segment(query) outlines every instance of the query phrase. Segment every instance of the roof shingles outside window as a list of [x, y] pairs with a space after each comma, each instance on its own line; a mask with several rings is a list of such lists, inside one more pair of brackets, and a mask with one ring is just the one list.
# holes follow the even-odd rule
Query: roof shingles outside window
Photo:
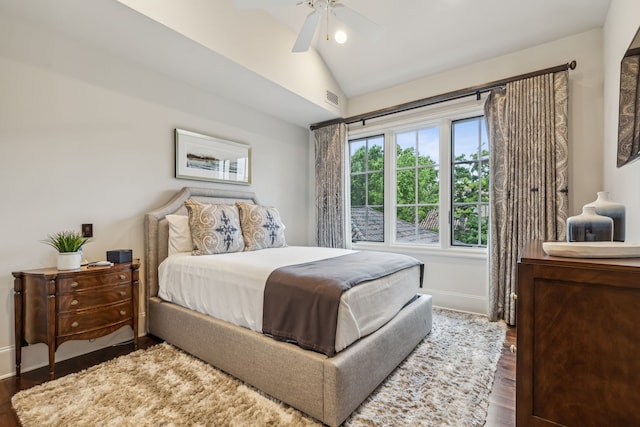
[[[351, 207], [351, 218], [352, 242], [363, 241], [384, 242], [384, 213], [370, 207]], [[424, 228], [434, 222], [432, 217], [430, 221], [426, 221], [426, 219], [419, 224], [417, 230], [414, 224], [398, 219], [396, 222], [396, 240], [404, 242], [435, 243], [439, 241], [438, 233]]]

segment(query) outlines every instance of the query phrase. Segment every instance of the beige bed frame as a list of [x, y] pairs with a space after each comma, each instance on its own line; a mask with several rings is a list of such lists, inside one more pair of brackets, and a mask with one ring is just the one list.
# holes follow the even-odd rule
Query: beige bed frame
[[238, 200], [258, 204], [256, 197], [252, 192], [185, 187], [165, 205], [145, 215], [145, 275], [147, 331], [276, 398], [331, 426], [339, 426], [416, 346], [431, 331], [431, 296], [422, 295], [407, 306], [393, 319], [376, 332], [358, 341], [333, 357], [302, 349], [295, 345], [274, 340], [261, 334], [164, 301], [157, 297], [158, 287], [158, 264], [167, 257], [168, 237], [168, 224], [165, 216], [171, 214], [187, 214], [183, 202], [190, 198], [206, 203], [231, 204]]

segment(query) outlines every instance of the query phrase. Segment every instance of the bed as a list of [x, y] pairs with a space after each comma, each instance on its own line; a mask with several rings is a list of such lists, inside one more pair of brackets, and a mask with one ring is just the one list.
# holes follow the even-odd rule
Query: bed
[[394, 369], [431, 330], [431, 296], [417, 295], [379, 329], [346, 345], [332, 356], [305, 349], [292, 343], [280, 341], [245, 326], [239, 326], [168, 301], [159, 297], [159, 267], [168, 257], [169, 226], [166, 215], [188, 215], [184, 202], [190, 199], [203, 203], [232, 205], [237, 202], [259, 205], [253, 192], [184, 187], [169, 202], [145, 215], [145, 257], [144, 261], [146, 318], [146, 331], [168, 342], [313, 417], [330, 426], [340, 425]]

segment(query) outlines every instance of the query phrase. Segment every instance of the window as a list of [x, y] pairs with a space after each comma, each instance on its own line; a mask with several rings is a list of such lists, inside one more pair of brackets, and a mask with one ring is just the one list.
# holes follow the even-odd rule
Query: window
[[352, 231], [352, 240], [357, 241], [363, 241], [384, 242], [384, 236], [384, 140], [384, 136], [381, 135], [349, 141], [350, 157], [351, 227]]
[[481, 104], [443, 109], [422, 114], [411, 119], [391, 121], [365, 129], [349, 129], [351, 228], [353, 242], [373, 242], [387, 245], [400, 244], [422, 245], [436, 247], [464, 246], [483, 247], [487, 245], [488, 215], [489, 147]]
[[488, 141], [484, 116], [454, 121], [452, 125], [452, 203], [452, 245], [487, 246], [487, 241], [489, 206], [489, 158]]
[[427, 127], [414, 130], [395, 133], [396, 147], [396, 228], [396, 240], [400, 242], [412, 242], [433, 243], [439, 241], [439, 200], [440, 196], [439, 185], [439, 129], [435, 127]]

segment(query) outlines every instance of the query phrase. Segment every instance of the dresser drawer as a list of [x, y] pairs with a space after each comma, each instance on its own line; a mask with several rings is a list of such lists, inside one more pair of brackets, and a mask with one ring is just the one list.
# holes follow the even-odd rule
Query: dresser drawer
[[131, 270], [125, 270], [115, 271], [111, 270], [106, 270], [102, 273], [89, 275], [79, 275], [76, 277], [60, 278], [57, 283], [58, 289], [58, 293], [68, 293], [98, 287], [131, 282]]
[[80, 312], [74, 312], [60, 313], [58, 316], [58, 335], [62, 336], [82, 333], [102, 328], [128, 320], [132, 319], [132, 302], [129, 301], [94, 310], [87, 310]]
[[57, 299], [59, 313], [82, 310], [125, 301], [132, 298], [131, 286], [127, 284], [108, 287], [102, 287], [85, 291], [59, 295]]

